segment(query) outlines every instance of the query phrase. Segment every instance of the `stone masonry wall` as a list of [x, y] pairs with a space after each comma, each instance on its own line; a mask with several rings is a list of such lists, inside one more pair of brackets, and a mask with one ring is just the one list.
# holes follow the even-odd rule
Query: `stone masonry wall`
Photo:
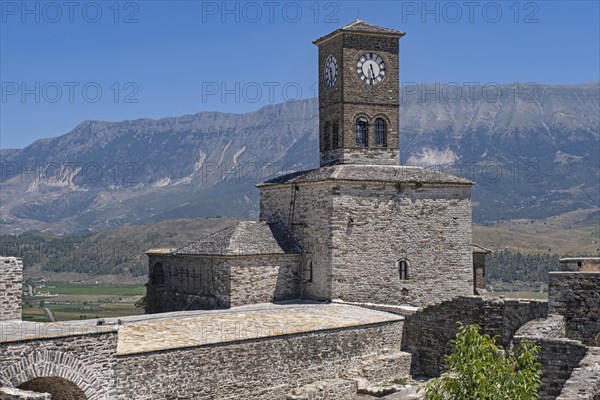
[[[252, 400], [283, 399], [294, 389], [320, 380], [335, 379], [354, 369], [359, 371], [364, 362], [375, 355], [400, 349], [403, 322], [399, 321], [350, 329], [319, 332], [270, 338], [265, 340], [254, 340], [136, 355], [120, 356], [118, 365], [117, 378], [120, 399], [148, 400], [153, 399], [192, 399], [196, 400], [221, 399], [239, 399]], [[382, 376], [387, 371], [380, 371]]]
[[[333, 187], [332, 250], [332, 298], [346, 301], [423, 306], [465, 295], [473, 295], [472, 251], [471, 246], [471, 205], [469, 188], [462, 186], [440, 186], [424, 184], [418, 188], [411, 187], [399, 188], [392, 183], [352, 183], [336, 182]], [[397, 262], [401, 259], [409, 262], [409, 279], [401, 280]]]
[[[514, 338], [517, 346], [520, 340], [525, 339], [534, 341], [541, 346], [541, 350], [538, 354], [538, 359], [541, 364], [542, 376], [538, 400], [555, 400], [560, 394], [566, 381], [571, 377], [572, 372], [586, 355], [587, 349], [581, 342], [568, 339], [519, 336]], [[569, 398], [569, 400], [574, 400], [574, 398]]]
[[14, 257], [0, 257], [0, 321], [7, 320], [21, 320], [22, 307], [21, 303], [22, 299], [22, 285], [23, 279], [22, 274], [23, 266], [22, 259]]
[[[149, 259], [150, 273], [147, 295], [147, 312], [151, 313], [201, 309], [210, 309], [225, 308], [247, 304], [285, 300], [299, 297], [298, 275], [300, 255], [226, 256], [161, 255], [151, 254]], [[161, 263], [164, 279], [157, 277], [157, 263]]]
[[229, 307], [230, 284], [228, 271], [223, 265], [223, 259], [193, 256], [152, 254], [149, 257], [149, 279], [147, 291], [146, 308], [146, 313], [154, 313], [185, 310], [225, 308]]
[[563, 315], [566, 328], [566, 336], [571, 339], [579, 340], [588, 345], [600, 346], [600, 272], [551, 272], [549, 276], [549, 301], [550, 313]]
[[[286, 226], [299, 244], [303, 252], [301, 275], [303, 294], [312, 299], [321, 300], [331, 300], [331, 235], [332, 189], [328, 184], [297, 185], [286, 185], [260, 187], [260, 221], [279, 222]], [[292, 206], [292, 198], [296, 199]]]
[[300, 255], [267, 255], [259, 257], [232, 257], [227, 259], [225, 263], [230, 269], [231, 289], [230, 302], [231, 306], [279, 301], [299, 298], [299, 279]]
[[596, 400], [600, 399], [600, 347], [595, 347], [589, 349], [587, 354], [570, 376], [569, 380], [565, 384], [557, 400], [570, 400], [574, 399], [589, 400]]
[[[0, 386], [7, 387], [17, 387], [35, 378], [50, 377], [62, 378], [78, 386], [85, 394], [88, 400], [106, 400], [114, 398], [115, 380], [117, 337], [116, 332], [110, 332], [45, 339], [32, 340], [17, 342], [0, 342]], [[44, 329], [51, 329], [53, 324], [45, 324]], [[6, 325], [3, 329], [10, 329]]]
[[0, 388], [0, 400], [51, 400], [51, 396], [47, 393], [40, 393], [28, 391], [12, 388]]
[[542, 301], [525, 301], [514, 299], [504, 299], [492, 300], [474, 296], [462, 297], [433, 306], [427, 308], [407, 317], [405, 324], [405, 339], [404, 348], [413, 354], [413, 372], [430, 376], [438, 376], [443, 369], [444, 363], [444, 356], [452, 352], [452, 348], [449, 341], [455, 337], [458, 330], [457, 321], [466, 324], [479, 324], [482, 333], [500, 336], [499, 344], [507, 348], [519, 327], [531, 320], [546, 317], [548, 310], [547, 303]]

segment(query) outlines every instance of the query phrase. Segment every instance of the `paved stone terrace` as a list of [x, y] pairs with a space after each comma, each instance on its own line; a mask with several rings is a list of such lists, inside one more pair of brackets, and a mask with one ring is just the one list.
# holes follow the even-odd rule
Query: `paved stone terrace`
[[205, 311], [197, 312], [193, 315], [178, 317], [158, 314], [158, 319], [125, 324], [120, 328], [117, 352], [119, 355], [132, 354], [247, 340], [318, 331], [353, 327], [390, 322], [403, 321], [403, 317], [382, 312], [337, 304], [300, 303], [275, 304], [265, 303], [265, 304], [237, 307], [226, 310]]

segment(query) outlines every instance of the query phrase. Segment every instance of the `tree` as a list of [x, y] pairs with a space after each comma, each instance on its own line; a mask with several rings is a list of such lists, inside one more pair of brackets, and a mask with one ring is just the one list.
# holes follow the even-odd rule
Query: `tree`
[[495, 339], [486, 334], [480, 334], [478, 325], [465, 325], [459, 323], [459, 331], [455, 339], [450, 342], [454, 347], [453, 353], [445, 357], [447, 370], [441, 377], [430, 380], [425, 387], [425, 399], [430, 400], [536, 400], [541, 379], [540, 363], [536, 360], [540, 347], [531, 341], [522, 340], [514, 353], [505, 351], [495, 343]]

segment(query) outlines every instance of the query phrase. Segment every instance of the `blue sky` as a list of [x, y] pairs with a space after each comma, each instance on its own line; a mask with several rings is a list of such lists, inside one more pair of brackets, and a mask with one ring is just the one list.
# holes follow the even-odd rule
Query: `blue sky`
[[1, 0], [0, 18], [0, 79], [2, 86], [0, 105], [0, 148], [23, 147], [40, 138], [56, 136], [66, 133], [84, 119], [116, 121], [146, 117], [155, 118], [207, 111], [248, 112], [266, 105], [292, 99], [314, 97], [317, 78], [317, 49], [311, 41], [358, 18], [370, 23], [398, 29], [407, 33], [401, 41], [401, 82], [405, 84], [427, 82], [459, 83], [476, 82], [480, 84], [522, 82], [549, 83], [580, 83], [600, 81], [600, 10], [598, 1], [430, 1], [256, 1], [234, 2], [155, 1], [91, 2], [36, 1], [26, 2]]

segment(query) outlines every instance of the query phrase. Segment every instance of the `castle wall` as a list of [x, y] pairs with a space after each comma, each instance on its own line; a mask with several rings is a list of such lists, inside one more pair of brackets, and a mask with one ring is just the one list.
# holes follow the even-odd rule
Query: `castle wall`
[[0, 257], [0, 321], [7, 320], [20, 320], [22, 312], [22, 286], [23, 280], [22, 276], [23, 264], [22, 259], [14, 257]]
[[[336, 182], [333, 188], [332, 251], [333, 298], [354, 302], [365, 302], [389, 304], [407, 304], [422, 306], [473, 293], [472, 253], [471, 246], [471, 213], [470, 188], [462, 186], [430, 186], [426, 184], [419, 188], [398, 189], [395, 184], [371, 182], [367, 184]], [[409, 278], [401, 281], [397, 261], [401, 259], [407, 260], [409, 264]]]
[[568, 380], [565, 384], [557, 400], [569, 400], [573, 399], [590, 400], [597, 400], [600, 395], [600, 348], [597, 347], [589, 349], [587, 354], [575, 369]]
[[[151, 313], [201, 309], [216, 309], [242, 305], [299, 298], [298, 274], [300, 255], [211, 256], [149, 254], [150, 276], [147, 293], [147, 312]], [[160, 268], [164, 273], [164, 280], [157, 275]], [[163, 267], [156, 267], [159, 262]]]
[[563, 315], [565, 321], [566, 335], [569, 339], [579, 340], [588, 345], [600, 346], [600, 273], [596, 272], [550, 272], [549, 277], [549, 301], [550, 313]]
[[[293, 389], [317, 381], [351, 375], [353, 370], [360, 371], [365, 363], [388, 351], [400, 350], [403, 321], [345, 329], [325, 331], [216, 345], [119, 357], [117, 373], [118, 398], [142, 400], [173, 398], [214, 399], [284, 399]], [[372, 376], [392, 377], [396, 371], [405, 376], [409, 371], [402, 372], [400, 365], [381, 363], [379, 368], [369, 371]]]
[[[64, 379], [78, 386], [85, 394], [88, 400], [98, 400], [113, 399], [115, 392], [115, 381], [117, 337], [117, 332], [77, 335], [69, 335], [65, 331], [66, 336], [44, 339], [0, 343], [0, 386], [15, 388], [35, 378], [53, 377]], [[38, 328], [54, 332], [58, 329], [69, 329], [64, 324], [60, 326], [53, 324], [39, 324]], [[14, 327], [4, 324], [2, 330], [19, 329], [16, 323]], [[96, 327], [90, 326], [91, 332]]]
[[455, 338], [458, 331], [458, 323], [479, 325], [482, 333], [486, 333], [491, 336], [500, 335], [499, 344], [507, 348], [518, 329], [528, 321], [546, 317], [548, 312], [548, 306], [546, 302], [540, 301], [527, 301], [515, 299], [486, 299], [476, 296], [462, 297], [423, 309], [407, 317], [406, 324], [404, 348], [413, 354], [414, 373], [422, 374], [430, 376], [438, 376], [444, 368], [444, 356], [453, 352], [449, 341]]
[[578, 341], [561, 338], [551, 338], [520, 336], [515, 338], [515, 345], [518, 345], [520, 340], [525, 339], [534, 341], [542, 347], [538, 355], [538, 360], [541, 364], [542, 374], [538, 400], [555, 400], [560, 394], [565, 384], [570, 377], [574, 369], [579, 366], [580, 362], [586, 355], [588, 348]]
[[286, 226], [301, 247], [303, 252], [301, 274], [304, 295], [309, 298], [320, 300], [331, 300], [331, 259], [330, 255], [331, 239], [330, 231], [332, 208], [332, 187], [327, 184], [315, 184], [311, 185], [297, 185], [298, 191], [291, 185], [284, 185], [260, 187], [260, 221], [279, 222]]

